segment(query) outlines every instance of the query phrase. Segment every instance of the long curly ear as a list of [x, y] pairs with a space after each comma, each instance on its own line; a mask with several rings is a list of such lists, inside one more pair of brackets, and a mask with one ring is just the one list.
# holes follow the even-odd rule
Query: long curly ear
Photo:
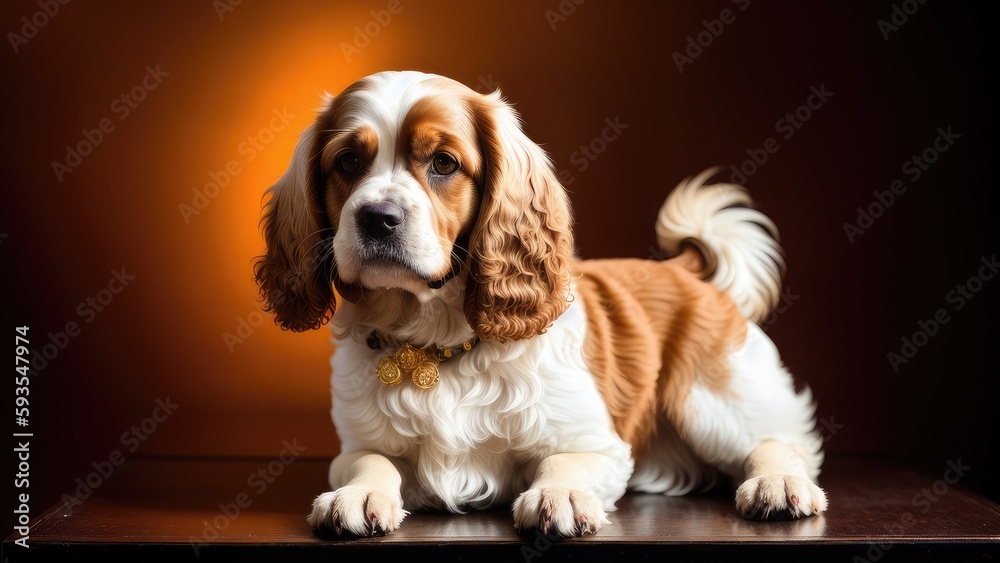
[[527, 339], [545, 332], [550, 325], [568, 306], [570, 264], [573, 257], [572, 217], [566, 192], [557, 179], [550, 161], [543, 151], [523, 133], [517, 114], [502, 100], [498, 93], [475, 99], [471, 104], [484, 157], [481, 204], [478, 218], [470, 236], [470, 269], [465, 301], [465, 314], [470, 325], [483, 339], [498, 341]]
[[255, 262], [254, 271], [265, 305], [265, 310], [276, 314], [276, 322], [284, 329], [301, 331], [318, 328], [330, 319], [335, 307], [328, 251], [325, 246], [323, 223], [320, 208], [310, 187], [311, 179], [309, 168], [314, 150], [315, 124], [304, 131], [296, 147], [290, 166], [277, 183], [268, 190], [269, 197], [262, 219], [266, 253]]

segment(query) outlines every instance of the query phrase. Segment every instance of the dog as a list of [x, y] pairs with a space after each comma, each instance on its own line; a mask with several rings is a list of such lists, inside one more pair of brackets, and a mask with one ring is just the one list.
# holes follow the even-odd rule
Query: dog
[[785, 263], [774, 223], [755, 208], [743, 187], [710, 183], [711, 171], [686, 180], [670, 193], [655, 222], [657, 241], [671, 258], [579, 260], [575, 256], [570, 203], [545, 152], [524, 134], [520, 118], [499, 92], [483, 95], [445, 77], [409, 71], [372, 74], [325, 100], [314, 123], [302, 133], [287, 170], [270, 190], [261, 218], [266, 250], [253, 267], [265, 307], [284, 330], [305, 331], [330, 323], [335, 349], [332, 359], [332, 417], [342, 448], [328, 470], [331, 491], [318, 495], [306, 520], [319, 532], [350, 536], [384, 535], [399, 528], [409, 510], [435, 509], [456, 512], [507, 504], [518, 530], [566, 538], [599, 532], [626, 490], [677, 495], [714, 488], [725, 477], [736, 480], [735, 509], [746, 518], [771, 519], [815, 515], [827, 509], [826, 494], [815, 484], [823, 457], [810, 390], [797, 391], [772, 342], [757, 325], [777, 301]]

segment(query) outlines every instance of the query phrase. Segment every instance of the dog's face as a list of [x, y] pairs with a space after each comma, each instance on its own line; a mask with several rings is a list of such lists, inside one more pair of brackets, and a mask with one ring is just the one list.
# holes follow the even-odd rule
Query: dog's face
[[483, 167], [476, 129], [475, 101], [462, 86], [442, 78], [422, 78], [407, 73], [382, 75], [367, 79], [336, 99], [319, 118], [314, 142], [319, 155], [318, 181], [326, 215], [334, 231], [333, 256], [341, 282], [367, 288], [401, 287], [419, 295], [438, 285], [462, 266], [452, 261], [456, 241], [471, 230], [481, 196], [477, 186], [483, 186]]
[[528, 338], [542, 332], [565, 308], [572, 243], [568, 202], [542, 150], [523, 135], [515, 113], [496, 94], [483, 96], [450, 79], [413, 72], [370, 75], [329, 100], [313, 125], [303, 133], [288, 171], [272, 189], [264, 219], [267, 252], [255, 269], [264, 296], [282, 326], [295, 330], [313, 329], [327, 320], [334, 309], [332, 283], [347, 300], [378, 306], [377, 300], [364, 298], [385, 288], [399, 288], [424, 299], [433, 299], [435, 291], [454, 278], [465, 279], [465, 313], [470, 325], [482, 338], [500, 340]]

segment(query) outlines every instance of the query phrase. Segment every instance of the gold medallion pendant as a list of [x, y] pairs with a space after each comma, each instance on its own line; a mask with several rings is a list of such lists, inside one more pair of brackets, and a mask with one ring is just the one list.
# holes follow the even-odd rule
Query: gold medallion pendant
[[419, 387], [425, 389], [429, 389], [435, 386], [438, 382], [440, 377], [438, 367], [435, 363], [428, 361], [418, 366], [412, 373], [412, 381]]
[[[479, 339], [473, 339], [453, 348], [439, 348], [432, 346], [422, 349], [404, 342], [395, 352], [380, 359], [375, 369], [376, 375], [381, 382], [388, 386], [394, 386], [399, 384], [405, 375], [409, 375], [416, 386], [425, 389], [429, 389], [437, 385], [440, 379], [439, 363], [448, 361], [461, 354], [472, 350]], [[377, 343], [383, 340], [378, 334], [373, 332], [371, 339]]]
[[392, 357], [388, 356], [382, 358], [379, 362], [376, 368], [376, 374], [381, 382], [391, 386], [396, 385], [402, 381], [402, 374], [399, 365]]
[[403, 344], [396, 352], [393, 357], [401, 369], [409, 372], [413, 370], [421, 364], [426, 359], [426, 353], [421, 349], [416, 348], [409, 344]]

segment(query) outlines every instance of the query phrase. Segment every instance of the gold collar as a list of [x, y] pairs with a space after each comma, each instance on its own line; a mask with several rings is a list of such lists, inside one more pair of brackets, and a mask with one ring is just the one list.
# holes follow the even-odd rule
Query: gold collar
[[390, 336], [384, 335], [377, 331], [373, 331], [368, 339], [368, 346], [373, 349], [381, 349], [387, 346], [398, 347], [394, 352], [381, 358], [376, 367], [375, 374], [384, 385], [395, 386], [401, 382], [404, 375], [408, 375], [419, 388], [430, 389], [438, 383], [440, 378], [438, 365], [471, 350], [479, 342], [478, 335], [456, 347], [439, 347], [432, 345], [422, 348], [418, 348], [408, 343], [402, 343]]

